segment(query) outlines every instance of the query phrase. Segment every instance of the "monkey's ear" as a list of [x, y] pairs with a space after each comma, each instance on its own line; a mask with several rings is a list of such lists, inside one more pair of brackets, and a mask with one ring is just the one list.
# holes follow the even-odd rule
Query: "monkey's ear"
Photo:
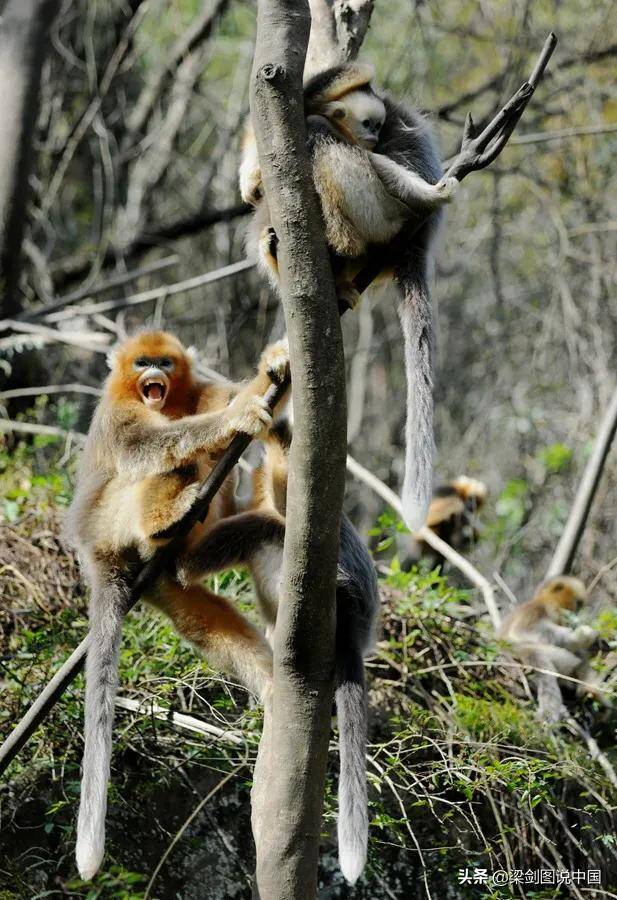
[[109, 351], [106, 357], [106, 362], [109, 370], [113, 370], [117, 363], [118, 359], [118, 347], [112, 347]]
[[198, 359], [198, 352], [196, 346], [190, 345], [186, 350], [186, 355], [191, 365], [197, 364]]

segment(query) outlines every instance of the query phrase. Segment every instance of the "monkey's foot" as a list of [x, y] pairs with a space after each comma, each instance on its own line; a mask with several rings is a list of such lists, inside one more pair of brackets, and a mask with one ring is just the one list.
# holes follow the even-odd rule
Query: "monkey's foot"
[[359, 304], [361, 299], [361, 295], [352, 282], [339, 282], [336, 286], [337, 297], [339, 302], [339, 307], [343, 309], [347, 308], [354, 311]]
[[459, 185], [459, 181], [453, 177], [448, 177], [441, 180], [434, 186], [437, 193], [437, 198], [440, 202], [445, 203], [451, 202], [457, 192]]
[[289, 349], [288, 340], [285, 338], [271, 345], [264, 350], [261, 360], [261, 365], [265, 370], [272, 381], [276, 384], [281, 384], [289, 375]]
[[272, 414], [265, 400], [261, 396], [252, 394], [240, 394], [229, 404], [229, 425], [232, 430], [252, 436], [256, 436], [272, 425]]

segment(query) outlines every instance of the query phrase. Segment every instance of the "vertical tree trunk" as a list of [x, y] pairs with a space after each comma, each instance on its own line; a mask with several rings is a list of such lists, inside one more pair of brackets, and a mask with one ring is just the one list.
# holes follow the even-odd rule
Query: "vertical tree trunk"
[[21, 307], [18, 288], [21, 265], [21, 252], [34, 133], [38, 111], [40, 78], [46, 51], [49, 28], [59, 8], [59, 0], [8, 0], [1, 8], [0, 29], [0, 107], [2, 118], [0, 133], [0, 314], [7, 317], [17, 314]]
[[282, 296], [290, 345], [295, 428], [291, 456], [283, 572], [283, 595], [274, 636], [274, 685], [272, 701], [267, 704], [253, 792], [253, 824], [257, 853], [257, 887], [261, 900], [313, 900], [316, 894], [318, 852], [333, 688], [336, 568], [345, 473], [345, 393], [342, 339], [331, 269], [324, 239], [321, 216], [310, 173], [303, 108], [302, 77], [310, 25], [309, 0], [260, 0], [251, 95], [251, 107], [267, 199], [278, 238]]

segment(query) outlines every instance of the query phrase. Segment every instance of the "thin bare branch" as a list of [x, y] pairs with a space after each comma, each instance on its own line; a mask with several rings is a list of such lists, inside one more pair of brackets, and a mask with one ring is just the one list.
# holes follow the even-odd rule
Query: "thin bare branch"
[[564, 530], [547, 571], [547, 577], [551, 577], [569, 572], [590, 511], [617, 428], [617, 388], [611, 403], [601, 423], [592, 454], [586, 466]]
[[219, 740], [242, 746], [246, 745], [246, 737], [240, 732], [233, 730], [227, 730], [191, 716], [173, 711], [161, 706], [151, 699], [137, 700], [120, 696], [115, 699], [116, 707], [125, 710], [150, 718], [154, 718], [185, 730]]

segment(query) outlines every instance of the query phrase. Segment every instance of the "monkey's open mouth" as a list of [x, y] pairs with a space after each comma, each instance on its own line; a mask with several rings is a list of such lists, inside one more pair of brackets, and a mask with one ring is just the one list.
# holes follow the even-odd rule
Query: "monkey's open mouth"
[[151, 369], [143, 374], [138, 383], [138, 390], [145, 405], [152, 408], [159, 409], [163, 407], [169, 388], [169, 380], [165, 374], [159, 370], [153, 370]]

